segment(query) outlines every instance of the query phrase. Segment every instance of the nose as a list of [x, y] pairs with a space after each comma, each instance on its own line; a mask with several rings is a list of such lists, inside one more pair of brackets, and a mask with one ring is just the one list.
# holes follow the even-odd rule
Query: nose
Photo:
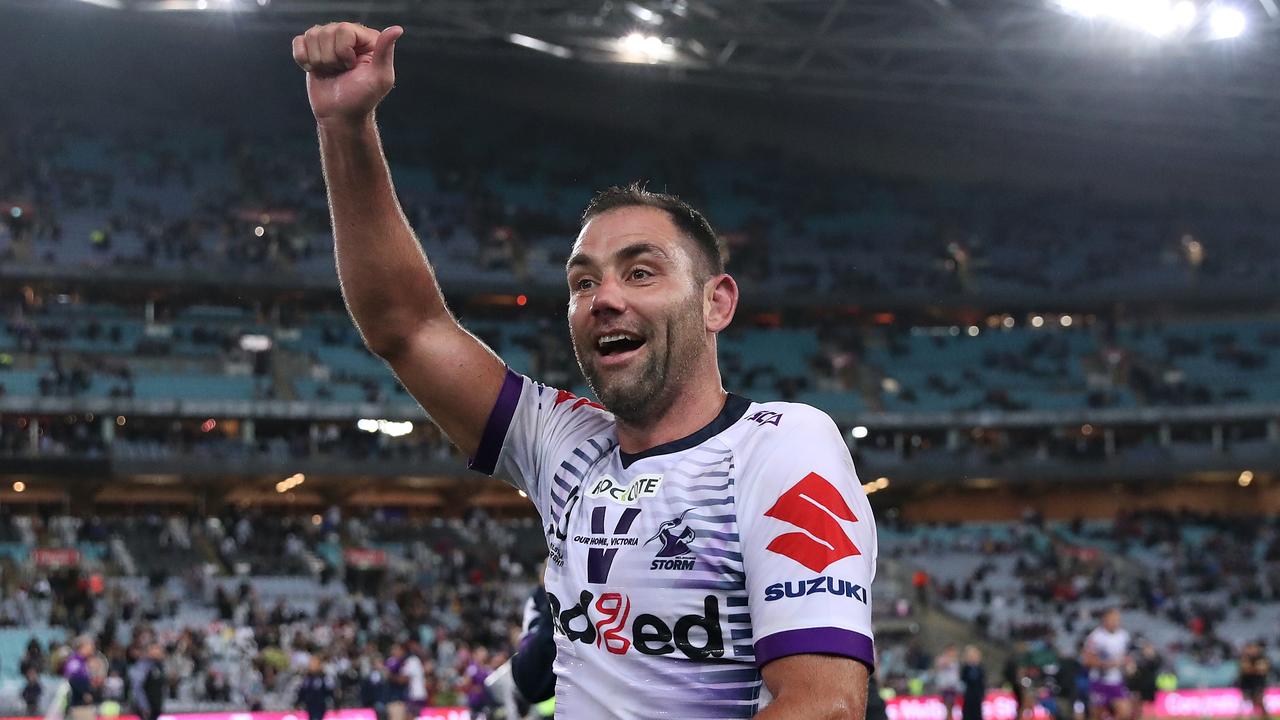
[[591, 315], [596, 316], [621, 314], [626, 308], [624, 289], [619, 281], [611, 277], [605, 277], [600, 283], [592, 297], [591, 306]]

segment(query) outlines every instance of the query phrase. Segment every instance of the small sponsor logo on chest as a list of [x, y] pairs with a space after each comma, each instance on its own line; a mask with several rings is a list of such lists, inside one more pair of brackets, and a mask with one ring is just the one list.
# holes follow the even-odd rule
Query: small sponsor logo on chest
[[636, 476], [630, 483], [625, 484], [605, 473], [592, 483], [587, 493], [590, 498], [604, 497], [616, 503], [627, 505], [634, 505], [640, 498], [655, 496], [663, 479], [663, 474], [648, 474]]

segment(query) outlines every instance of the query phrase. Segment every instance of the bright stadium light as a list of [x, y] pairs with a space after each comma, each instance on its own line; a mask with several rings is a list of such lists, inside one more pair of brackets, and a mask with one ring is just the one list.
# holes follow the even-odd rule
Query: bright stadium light
[[851, 436], [855, 439], [863, 439], [867, 437], [869, 433], [867, 426], [855, 426], [851, 432]]
[[391, 437], [400, 437], [408, 434], [413, 431], [413, 423], [409, 421], [398, 422], [381, 419], [360, 419], [357, 423], [357, 428], [363, 431], [371, 433], [380, 432]]
[[1066, 13], [1087, 19], [1103, 18], [1160, 38], [1171, 36], [1175, 31], [1187, 32], [1195, 23], [1198, 12], [1193, 0], [1180, 0], [1176, 3], [1172, 0], [1056, 0], [1056, 5]]
[[619, 59], [624, 62], [652, 64], [673, 61], [676, 57], [675, 48], [659, 37], [639, 32], [633, 32], [616, 40], [616, 46]]
[[1198, 13], [1196, 6], [1191, 0], [1182, 0], [1173, 7], [1173, 15], [1176, 26], [1181, 30], [1188, 30], [1195, 24]]
[[662, 15], [634, 2], [628, 2], [624, 4], [627, 11], [640, 21], [653, 26], [661, 25], [665, 20]]
[[1241, 36], [1247, 28], [1247, 20], [1243, 12], [1236, 8], [1227, 6], [1223, 6], [1214, 10], [1210, 18], [1211, 37], [1215, 39], [1231, 39]]
[[517, 33], [512, 33], [508, 35], [508, 41], [516, 45], [564, 59], [572, 57], [572, 52], [569, 48], [551, 43], [529, 36]]

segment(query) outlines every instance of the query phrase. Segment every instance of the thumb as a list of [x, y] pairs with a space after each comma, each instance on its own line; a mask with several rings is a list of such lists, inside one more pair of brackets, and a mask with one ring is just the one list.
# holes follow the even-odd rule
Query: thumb
[[374, 64], [385, 67], [393, 67], [394, 59], [394, 46], [397, 39], [405, 32], [401, 26], [395, 25], [383, 30], [376, 39], [374, 51]]

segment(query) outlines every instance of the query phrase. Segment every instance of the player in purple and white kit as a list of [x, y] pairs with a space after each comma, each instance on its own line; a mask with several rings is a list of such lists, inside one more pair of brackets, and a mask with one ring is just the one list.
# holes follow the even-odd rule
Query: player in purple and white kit
[[317, 121], [343, 295], [368, 347], [389, 363], [405, 386], [480, 471], [500, 474], [529, 495], [542, 517], [549, 553], [546, 583], [556, 639], [557, 717], [578, 720], [613, 718], [863, 718], [873, 655], [870, 596], [877, 550], [874, 520], [840, 432], [825, 413], [802, 404], [755, 402], [724, 391], [719, 372], [716, 337], [734, 319], [738, 286], [724, 271], [716, 236], [702, 215], [674, 197], [629, 188], [606, 191], [591, 202], [567, 264], [570, 333], [580, 366], [600, 405], [537, 383], [513, 371], [454, 319], [397, 202], [374, 121], [374, 109], [395, 82], [392, 55], [400, 27], [379, 31], [346, 22], [312, 28], [294, 39], [293, 57], [306, 72], [309, 101]]
[[1124, 671], [1128, 664], [1131, 642], [1129, 633], [1120, 627], [1121, 617], [1119, 608], [1110, 608], [1104, 614], [1101, 626], [1094, 629], [1085, 639], [1082, 655], [1082, 662], [1090, 671], [1090, 716], [1095, 720], [1101, 717], [1104, 710], [1110, 713], [1111, 720], [1130, 720], [1132, 707]]

